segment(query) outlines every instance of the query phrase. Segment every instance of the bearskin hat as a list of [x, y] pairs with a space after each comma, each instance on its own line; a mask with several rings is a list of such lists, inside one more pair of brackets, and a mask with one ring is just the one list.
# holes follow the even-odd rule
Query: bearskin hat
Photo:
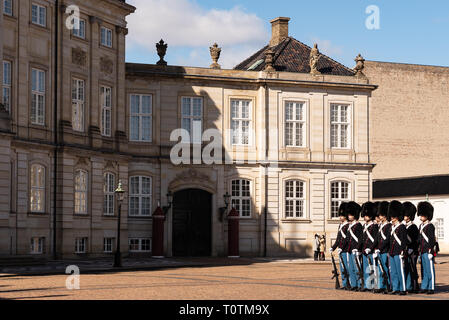
[[347, 206], [347, 212], [348, 216], [350, 215], [354, 216], [355, 221], [356, 220], [359, 220], [360, 216], [360, 213], [361, 209], [360, 205], [353, 201], [350, 201]]
[[388, 207], [388, 215], [389, 219], [396, 218], [400, 221], [404, 220], [403, 219], [402, 212], [402, 203], [396, 200], [392, 200], [394, 201], [391, 201]]
[[418, 210], [417, 208], [418, 214], [418, 216], [423, 216], [427, 217], [430, 222], [433, 218], [434, 208], [429, 202], [425, 201], [424, 202], [420, 202], [418, 205]]
[[388, 210], [389, 202], [387, 201], [383, 201], [379, 203], [378, 207], [378, 211], [377, 215], [380, 216], [384, 216], [388, 218]]
[[374, 220], [376, 215], [375, 204], [371, 202], [367, 201], [369, 202], [364, 203], [361, 209], [361, 215], [362, 217], [369, 216], [370, 220]]
[[348, 202], [342, 202], [339, 207], [338, 212], [338, 216], [345, 216], [343, 217], [347, 218], [347, 212]]
[[374, 201], [374, 205], [375, 217], [378, 217], [379, 216], [379, 212], [378, 209], [381, 202], [380, 201], [376, 201], [375, 203]]
[[412, 203], [408, 201], [402, 204], [402, 216], [406, 216], [409, 217], [412, 222], [415, 218], [417, 210], [415, 205]]

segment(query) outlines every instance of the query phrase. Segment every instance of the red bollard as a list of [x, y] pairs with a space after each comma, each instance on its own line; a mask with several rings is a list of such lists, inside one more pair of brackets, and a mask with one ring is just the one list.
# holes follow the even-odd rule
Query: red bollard
[[165, 215], [163, 211], [160, 207], [157, 207], [152, 216], [153, 221], [152, 226], [152, 258], [164, 258], [164, 227]]
[[238, 258], [239, 256], [239, 215], [238, 211], [234, 208], [233, 207], [228, 216], [228, 257], [231, 258]]

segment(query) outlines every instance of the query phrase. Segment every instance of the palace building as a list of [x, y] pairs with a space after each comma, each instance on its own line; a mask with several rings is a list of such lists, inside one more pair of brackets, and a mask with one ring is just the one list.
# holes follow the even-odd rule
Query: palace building
[[[354, 69], [348, 68], [292, 37], [288, 32], [289, 18], [280, 17], [272, 20], [272, 38], [266, 46], [232, 69], [221, 69], [219, 63], [220, 48], [216, 44], [211, 47], [212, 65], [208, 68], [174, 66], [164, 61], [166, 46], [163, 41], [157, 44], [160, 61], [154, 64], [125, 63], [126, 17], [137, 9], [121, 0], [80, 1], [30, 0], [3, 0], [0, 22], [1, 91], [0, 127], [0, 256], [27, 256], [68, 258], [106, 256], [115, 251], [117, 235], [118, 200], [114, 192], [120, 180], [126, 195], [121, 206], [121, 252], [151, 257], [152, 215], [158, 206], [165, 207], [164, 256], [227, 256], [227, 213], [232, 206], [240, 213], [240, 254], [255, 256], [311, 256], [314, 233], [326, 234], [328, 245], [335, 239], [338, 225], [337, 208], [342, 201], [354, 200], [361, 203], [372, 199], [372, 174], [375, 164], [370, 157], [370, 116], [377, 84], [364, 74], [365, 60], [359, 55]], [[210, 142], [206, 132], [219, 132], [223, 162], [208, 163], [192, 156], [198, 150], [204, 154]], [[188, 131], [189, 164], [174, 161], [174, 149], [178, 144], [177, 128]], [[65, 27], [72, 3], [80, 8], [80, 18], [73, 30]], [[200, 128], [202, 140], [195, 133], [195, 128]], [[226, 209], [227, 194], [231, 197]]]

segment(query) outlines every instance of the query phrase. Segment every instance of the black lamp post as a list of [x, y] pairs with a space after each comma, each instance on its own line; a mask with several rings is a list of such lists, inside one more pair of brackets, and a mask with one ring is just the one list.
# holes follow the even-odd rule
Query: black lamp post
[[231, 196], [227, 191], [223, 196], [225, 205], [225, 207], [220, 207], [219, 210], [220, 215], [219, 216], [219, 220], [222, 221], [223, 221], [223, 216], [226, 212], [229, 207], [229, 204]]
[[173, 195], [171, 191], [167, 191], [169, 192], [166, 194], [168, 205], [169, 206], [165, 206], [161, 209], [163, 209], [164, 214], [166, 214], [170, 208], [171, 208], [173, 199]]
[[113, 267], [121, 267], [122, 265], [121, 255], [120, 248], [120, 239], [121, 211], [121, 206], [122, 202], [124, 199], [124, 195], [125, 191], [122, 188], [122, 184], [120, 179], [116, 190], [115, 191], [116, 196], [117, 194], [118, 205], [118, 209], [117, 230], [117, 245], [115, 254], [114, 259], [114, 263]]

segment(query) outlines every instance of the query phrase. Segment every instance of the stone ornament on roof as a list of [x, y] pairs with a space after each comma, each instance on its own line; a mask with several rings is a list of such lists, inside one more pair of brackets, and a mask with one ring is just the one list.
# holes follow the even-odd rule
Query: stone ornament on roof
[[317, 67], [318, 61], [321, 56], [321, 55], [318, 49], [318, 46], [315, 42], [314, 46], [315, 47], [311, 49], [309, 62], [310, 68], [311, 69], [310, 72], [312, 75], [318, 75], [322, 73], [318, 71]]
[[210, 54], [213, 62], [210, 66], [210, 68], [215, 69], [220, 69], [221, 67], [218, 63], [218, 61], [220, 57], [221, 51], [222, 49], [218, 47], [218, 44], [216, 43], [215, 42], [213, 46], [209, 48], [210, 50]]
[[157, 54], [159, 55], [160, 59], [157, 63], [157, 65], [166, 66], [167, 64], [167, 63], [164, 59], [167, 50], [168, 44], [167, 44], [161, 39], [159, 43], [156, 43]]
[[276, 71], [274, 67], [273, 68], [274, 56], [274, 52], [270, 49], [269, 49], [265, 51], [265, 67], [264, 71], [269, 72], [274, 72]]
[[357, 57], [355, 59], [356, 65], [353, 70], [356, 72], [356, 76], [363, 77], [365, 76], [363, 72], [364, 68], [365, 68], [364, 64], [365, 60], [361, 55], [360, 52]]

